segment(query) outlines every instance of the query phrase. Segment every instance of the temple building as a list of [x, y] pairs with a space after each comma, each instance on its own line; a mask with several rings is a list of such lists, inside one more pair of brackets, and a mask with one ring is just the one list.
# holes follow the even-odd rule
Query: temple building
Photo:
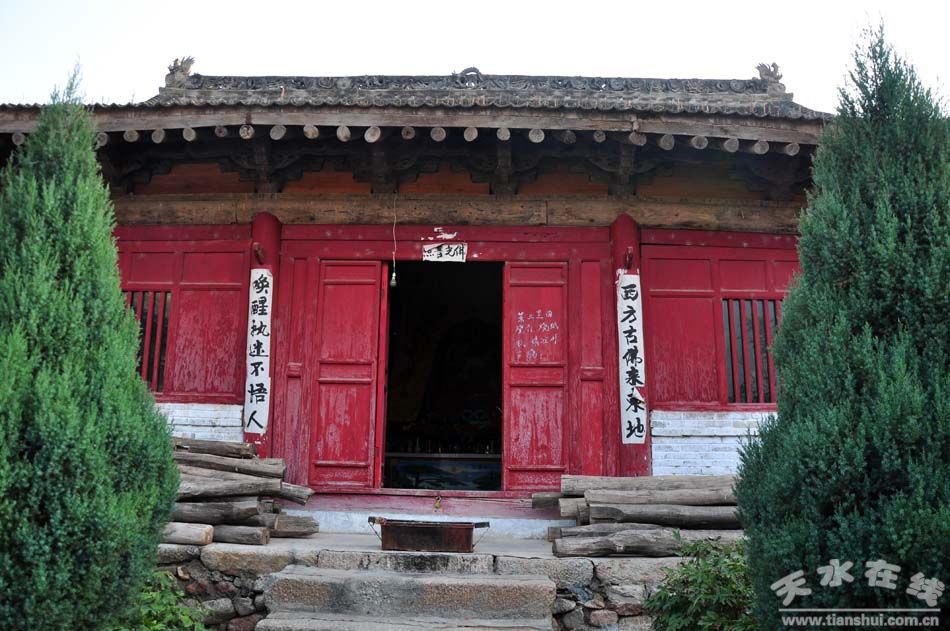
[[[260, 455], [286, 458], [289, 481], [311, 486], [326, 505], [412, 507], [447, 497], [472, 503], [522, 500], [535, 491], [557, 489], [564, 473], [603, 475], [719, 474], [735, 470], [739, 440], [775, 408], [777, 378], [770, 350], [788, 287], [797, 270], [796, 231], [819, 132], [828, 115], [795, 104], [775, 65], [760, 65], [756, 78], [724, 80], [489, 75], [472, 68], [447, 76], [254, 77], [193, 75], [191, 58], [173, 63], [157, 96], [141, 103], [93, 105], [98, 155], [115, 204], [123, 290], [141, 326], [140, 370], [179, 435], [255, 442]], [[6, 162], [35, 126], [40, 105], [0, 105], [0, 163]]]

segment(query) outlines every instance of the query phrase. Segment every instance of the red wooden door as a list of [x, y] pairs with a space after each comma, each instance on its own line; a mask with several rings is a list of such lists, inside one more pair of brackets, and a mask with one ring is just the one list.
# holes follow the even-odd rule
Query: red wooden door
[[383, 265], [380, 261], [324, 261], [320, 263], [315, 350], [313, 357], [313, 397], [312, 401], [310, 485], [318, 487], [373, 488], [375, 475], [380, 364], [381, 311], [385, 306], [384, 298]]
[[508, 262], [505, 273], [504, 393], [505, 436], [503, 454], [505, 490], [527, 490], [558, 487], [560, 476], [566, 469], [567, 455], [565, 425], [568, 377], [567, 264], [555, 262], [534, 263]]

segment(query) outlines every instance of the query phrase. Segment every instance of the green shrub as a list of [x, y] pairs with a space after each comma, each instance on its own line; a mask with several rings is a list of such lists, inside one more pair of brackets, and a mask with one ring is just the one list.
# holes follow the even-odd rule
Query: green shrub
[[[922, 87], [912, 68], [897, 58], [879, 30], [856, 55], [849, 86], [841, 92], [837, 118], [826, 126], [814, 163], [814, 189], [800, 223], [801, 276], [785, 302], [774, 351], [780, 383], [777, 416], [761, 426], [758, 438], [744, 446], [736, 490], [747, 539], [750, 575], [756, 595], [755, 615], [762, 628], [779, 628], [780, 607], [901, 608], [927, 606], [907, 591], [915, 574], [947, 581], [950, 564], [950, 178], [950, 126], [931, 93]], [[867, 563], [880, 560], [901, 567], [891, 588], [871, 584]], [[772, 585], [800, 570], [805, 593], [789, 602]], [[851, 582], [821, 586], [831, 560], [850, 563]]]
[[646, 603], [646, 610], [655, 616], [654, 627], [655, 631], [737, 631], [756, 628], [751, 615], [752, 591], [747, 572], [744, 549], [742, 543], [724, 544], [714, 541], [700, 541], [684, 545], [681, 552], [686, 559], [678, 566], [667, 570], [665, 578]]
[[207, 631], [201, 621], [203, 617], [199, 611], [182, 603], [182, 595], [175, 582], [165, 571], [155, 571], [147, 580], [132, 611], [107, 631]]
[[116, 252], [112, 236], [114, 213], [94, 155], [94, 134], [90, 118], [76, 97], [74, 81], [43, 110], [38, 126], [0, 174], [0, 437], [0, 624], [3, 628], [47, 631], [103, 628], [130, 605], [146, 576], [153, 570], [160, 533], [175, 497], [177, 474], [171, 459], [168, 428], [136, 370], [137, 328], [120, 292]]

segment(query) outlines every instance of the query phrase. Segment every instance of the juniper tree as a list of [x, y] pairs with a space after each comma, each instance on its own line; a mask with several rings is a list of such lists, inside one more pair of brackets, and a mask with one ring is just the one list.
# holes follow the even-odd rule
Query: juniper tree
[[0, 529], [0, 625], [4, 628], [47, 630], [96, 629], [106, 625], [127, 607], [153, 566], [162, 523], [167, 519], [177, 484], [167, 427], [136, 370], [137, 327], [121, 296], [113, 234], [114, 213], [96, 161], [91, 118], [77, 99], [75, 78], [40, 114], [37, 127], [0, 174]]
[[[926, 602], [907, 592], [915, 575], [947, 581], [950, 564], [950, 136], [948, 122], [933, 94], [922, 86], [912, 67], [896, 56], [879, 29], [857, 50], [847, 86], [840, 91], [838, 113], [823, 132], [813, 168], [814, 188], [801, 219], [799, 251], [802, 272], [785, 302], [774, 351], [780, 382], [777, 416], [762, 425], [758, 438], [743, 448], [737, 493], [748, 540], [749, 567], [756, 594], [756, 616], [762, 628], [779, 628], [781, 600], [770, 587], [788, 574], [801, 569], [811, 595], [796, 598], [789, 607], [926, 607]], [[853, 582], [822, 586], [818, 569], [833, 559], [852, 563]], [[870, 585], [867, 563], [881, 560], [900, 567], [894, 589]]]

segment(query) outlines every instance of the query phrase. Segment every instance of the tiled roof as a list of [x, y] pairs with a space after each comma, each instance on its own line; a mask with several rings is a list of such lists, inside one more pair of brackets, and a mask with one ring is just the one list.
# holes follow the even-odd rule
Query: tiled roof
[[211, 76], [177, 72], [174, 64], [159, 94], [145, 102], [145, 106], [306, 106], [477, 108], [481, 107], [601, 110], [640, 112], [716, 114], [811, 120], [825, 119], [830, 116], [796, 104], [781, 82], [777, 67], [760, 66], [760, 78], [731, 80], [620, 78], [508, 75], [484, 75], [474, 68], [446, 76], [380, 76], [376, 75], [328, 77], [271, 76]]

